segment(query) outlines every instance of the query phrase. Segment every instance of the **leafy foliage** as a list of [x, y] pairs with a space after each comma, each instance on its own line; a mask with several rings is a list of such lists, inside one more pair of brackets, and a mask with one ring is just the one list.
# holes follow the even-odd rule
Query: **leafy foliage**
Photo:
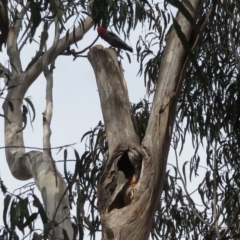
[[115, 0], [111, 1], [105, 1], [97, 0], [92, 3], [91, 9], [91, 15], [95, 23], [95, 24], [105, 26], [103, 27], [108, 27], [109, 25], [114, 27], [117, 32], [119, 29], [123, 29], [126, 27], [127, 30], [126, 33], [129, 34], [131, 29], [135, 29], [138, 23], [143, 24], [147, 19], [149, 22], [149, 26], [151, 29], [152, 25], [156, 25], [156, 20], [153, 16], [154, 12], [154, 9], [159, 9], [158, 4], [154, 4], [149, 1], [141, 0], [132, 1], [128, 0], [124, 1], [119, 1]]
[[4, 0], [0, 2], [0, 30], [1, 28], [0, 35], [0, 51], [2, 50], [2, 46], [3, 44], [6, 45], [6, 43], [8, 35], [8, 31], [9, 21], [7, 9], [7, 0]]
[[[173, 148], [176, 154], [176, 164], [169, 164], [162, 197], [155, 215], [151, 233], [151, 239], [227, 239], [239, 237], [239, 184], [240, 174], [239, 170], [240, 118], [239, 103], [240, 99], [239, 54], [239, 29], [240, 6], [238, 1], [206, 0], [196, 22], [199, 28], [210, 9], [214, 8], [199, 42], [192, 54], [188, 52], [191, 61], [187, 70], [177, 108], [178, 112], [173, 139]], [[160, 7], [159, 3], [141, 0], [137, 1], [95, 0], [90, 4], [86, 1], [32, 1], [8, 1], [1, 1], [0, 8], [0, 50], [5, 43], [9, 25], [17, 23], [20, 10], [27, 5], [28, 9], [26, 16], [22, 21], [25, 28], [20, 37], [20, 49], [24, 46], [27, 40], [35, 41], [37, 30], [42, 27], [39, 49], [42, 52], [48, 39], [48, 32], [53, 19], [57, 16], [63, 32], [69, 34], [66, 24], [69, 20], [73, 20], [72, 30], [88, 15], [92, 16], [95, 25], [101, 25], [107, 27], [114, 27], [117, 32], [123, 31], [127, 38], [139, 23], [147, 26], [145, 36], [140, 36], [136, 46], [137, 58], [139, 62], [139, 75], [143, 74], [145, 85], [150, 95], [154, 93], [159, 73], [159, 67], [164, 49], [171, 16], [167, 7], [167, 2], [171, 2], [178, 6], [179, 1], [164, 1], [164, 8]], [[97, 202], [96, 198], [98, 181], [108, 155], [108, 148], [104, 126], [101, 122], [94, 129], [84, 134], [82, 139], [87, 139], [85, 152], [80, 157], [75, 149], [76, 166], [74, 174], [67, 170], [67, 151], [64, 152], [64, 175], [69, 187], [69, 197], [71, 205], [76, 205], [77, 209], [76, 214], [73, 218], [75, 232], [79, 234], [79, 239], [83, 239], [84, 233], [87, 229], [92, 239], [96, 239], [96, 232], [101, 230], [99, 217], [97, 211]], [[14, 199], [12, 195], [7, 194], [6, 186], [0, 181], [2, 191], [5, 195], [4, 206], [4, 228], [1, 237], [8, 236], [18, 239], [16, 229], [24, 232], [27, 227], [34, 233], [32, 224], [39, 215], [45, 227], [42, 237], [51, 227], [36, 197], [32, 194], [38, 212], [29, 212], [29, 199], [18, 196]], [[142, 141], [145, 133], [151, 105], [147, 99], [136, 104], [132, 104], [131, 108], [137, 133]], [[177, 157], [183, 150], [188, 135], [191, 134], [194, 152], [188, 161], [179, 166]], [[188, 192], [187, 182], [197, 181], [198, 185], [192, 194]], [[35, 116], [35, 110], [30, 98], [25, 99], [33, 113], [32, 122]], [[200, 155], [199, 148], [205, 148], [206, 157]], [[193, 199], [201, 199], [201, 206], [197, 205]], [[175, 24], [176, 31], [181, 34], [181, 30]], [[25, 105], [24, 111], [27, 118], [28, 109]], [[11, 101], [8, 105], [12, 111]], [[200, 173], [203, 168], [204, 174]]]
[[[204, 226], [198, 230], [200, 231], [192, 230], [193, 236], [190, 234], [186, 235], [194, 239], [199, 239], [199, 234], [204, 239], [217, 238], [226, 239], [235, 238], [239, 233], [238, 229], [239, 223], [237, 219], [239, 208], [239, 149], [239, 113], [238, 109], [239, 93], [239, 47], [240, 43], [238, 39], [239, 29], [238, 19], [240, 12], [239, 4], [234, 1], [206, 1], [203, 6], [203, 10], [199, 17], [199, 23], [201, 23], [201, 18], [205, 17], [211, 7], [214, 7], [211, 16], [202, 35], [201, 40], [194, 52], [197, 61], [201, 67], [203, 78], [199, 78], [199, 73], [192, 62], [187, 70], [184, 82], [178, 105], [178, 113], [175, 131], [176, 131], [175, 140], [180, 146], [182, 150], [188, 133], [191, 133], [192, 140], [192, 144], [195, 150], [189, 164], [189, 179], [193, 179], [193, 172], [197, 180], [201, 166], [206, 166], [206, 171], [205, 176], [200, 183], [197, 189], [203, 205], [199, 213], [204, 221], [203, 223], [194, 223], [195, 226]], [[199, 156], [200, 145], [204, 146], [206, 153], [206, 158]], [[195, 205], [193, 209], [198, 209]]]

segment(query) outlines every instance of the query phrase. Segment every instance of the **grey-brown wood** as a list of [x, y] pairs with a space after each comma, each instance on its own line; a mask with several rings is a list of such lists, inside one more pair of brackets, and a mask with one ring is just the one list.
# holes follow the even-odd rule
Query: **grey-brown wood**
[[109, 149], [109, 160], [105, 170], [101, 179], [101, 183], [98, 190], [99, 205], [103, 211], [107, 213], [115, 208], [121, 208], [131, 202], [129, 190], [130, 185], [135, 183], [139, 176], [141, 168], [142, 157], [139, 138], [136, 133], [133, 124], [130, 109], [130, 103], [125, 80], [122, 71], [121, 65], [117, 60], [116, 52], [112, 49], [107, 50], [100, 46], [97, 46], [89, 51], [89, 59], [93, 67], [96, 76], [99, 93], [101, 101], [102, 110], [105, 123]]
[[[131, 120], [130, 107], [126, 85], [120, 64], [118, 63], [116, 55], [112, 49], [105, 49], [97, 45], [91, 49], [88, 56], [94, 70], [98, 87], [108, 142], [109, 148], [109, 158], [100, 182], [98, 190], [99, 210], [101, 215], [102, 227], [102, 239], [105, 240], [121, 239], [142, 240], [148, 239], [151, 224], [156, 208], [165, 180], [166, 166], [173, 126], [175, 118], [177, 98], [180, 89], [179, 85], [180, 81], [179, 77], [182, 72], [186, 54], [180, 40], [177, 35], [173, 28], [170, 33], [161, 63], [159, 76], [150, 117], [145, 137], [141, 144], [136, 134]], [[191, 25], [180, 12], [176, 19], [187, 39], [189, 38], [191, 31]], [[189, 0], [195, 10], [199, 7], [200, 0]]]

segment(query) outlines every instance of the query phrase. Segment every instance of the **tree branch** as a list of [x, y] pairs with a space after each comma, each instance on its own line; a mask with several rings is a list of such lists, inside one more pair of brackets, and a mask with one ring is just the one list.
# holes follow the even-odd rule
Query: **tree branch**
[[109, 157], [98, 187], [98, 204], [101, 215], [103, 232], [103, 240], [110, 239], [145, 239], [148, 234], [148, 229], [141, 226], [148, 226], [149, 222], [152, 218], [151, 199], [153, 189], [149, 184], [153, 179], [152, 171], [154, 167], [151, 161], [148, 157], [147, 151], [141, 149], [140, 141], [134, 129], [130, 111], [130, 104], [127, 91], [127, 87], [123, 75], [121, 66], [117, 60], [116, 52], [112, 49], [105, 49], [100, 46], [95, 46], [89, 52], [88, 57], [93, 67], [97, 82], [105, 124], [109, 148]]
[[[43, 153], [36, 151], [25, 153], [24, 143], [22, 130], [22, 113], [21, 108], [22, 104], [22, 100], [27, 90], [39, 74], [44, 70], [45, 75], [48, 79], [47, 83], [48, 85], [46, 114], [46, 118], [50, 123], [52, 112], [52, 95], [51, 91], [52, 85], [52, 77], [51, 70], [48, 69], [48, 64], [53, 63], [57, 56], [56, 52], [59, 42], [59, 28], [57, 25], [53, 46], [47, 51], [43, 57], [39, 59], [37, 68], [35, 67], [36, 63], [25, 72], [22, 72], [18, 48], [17, 50], [16, 36], [12, 27], [9, 31], [8, 46], [8, 53], [12, 67], [13, 75], [13, 80], [19, 83], [18, 87], [10, 90], [3, 105], [4, 115], [6, 116], [5, 123], [5, 136], [6, 156], [9, 167], [13, 176], [21, 180], [29, 179], [33, 177], [37, 186], [41, 192], [48, 218], [52, 219], [55, 213], [55, 220], [59, 225], [50, 232], [56, 238], [63, 239], [63, 233], [62, 229], [66, 230], [70, 239], [73, 237], [73, 231], [69, 217], [70, 213], [68, 195], [63, 195], [66, 188], [66, 184], [60, 174], [55, 168], [51, 157], [49, 154], [50, 140], [50, 124], [47, 128], [47, 132], [44, 128], [44, 134], [45, 138], [44, 143], [44, 149]], [[11, 101], [13, 107], [13, 111], [9, 106], [8, 101]], [[59, 207], [59, 211], [55, 212], [58, 205]], [[48, 150], [45, 149], [47, 145]], [[82, 31], [82, 35], [85, 33]], [[58, 183], [56, 187], [56, 182]]]
[[18, 19], [15, 24], [15, 31], [16, 39], [18, 38], [22, 22], [23, 18], [30, 6], [30, 2], [26, 2], [28, 3], [24, 6], [23, 7], [21, 11], [18, 16]]
[[94, 69], [98, 87], [101, 103], [104, 121], [105, 122], [109, 148], [109, 155], [112, 156], [114, 151], [119, 147], [119, 143], [126, 145], [126, 147], [133, 142], [139, 143], [139, 138], [135, 132], [131, 118], [130, 103], [127, 90], [127, 86], [124, 78], [121, 65], [118, 61], [116, 52], [112, 49], [105, 50], [102, 46], [97, 45], [89, 51], [88, 57]]
[[20, 56], [17, 44], [17, 37], [15, 33], [14, 27], [11, 27], [9, 30], [7, 42], [7, 54], [8, 54], [11, 66], [13, 79], [17, 80], [14, 78], [18, 76], [21, 74], [22, 70], [22, 68]]
[[[8, 52], [9, 57], [12, 68], [12, 79], [17, 81], [17, 83], [20, 83], [17, 88], [10, 90], [3, 105], [4, 115], [6, 116], [5, 123], [5, 136], [6, 156], [9, 167], [14, 177], [18, 179], [25, 180], [33, 177], [37, 183], [39, 181], [37, 177], [35, 178], [34, 175], [31, 163], [27, 162], [33, 157], [32, 153], [36, 154], [36, 150], [25, 155], [24, 142], [22, 132], [22, 113], [21, 108], [22, 104], [22, 100], [25, 94], [29, 87], [40, 74], [43, 70], [43, 57], [39, 59], [36, 63], [25, 72], [22, 72], [21, 63], [17, 46], [16, 37], [15, 32], [13, 27], [9, 31], [9, 35], [7, 44]], [[57, 55], [74, 42], [73, 31], [69, 36], [69, 38], [65, 37], [60, 40], [56, 46], [51, 47], [48, 51], [45, 56], [49, 56], [49, 63], [51, 63], [56, 59]], [[75, 40], [77, 41], [83, 38], [84, 34], [93, 26], [92, 19], [87, 17], [83, 29], [80, 24], [75, 33]], [[11, 101], [14, 110], [12, 111], [9, 106], [9, 101]], [[20, 148], [14, 148], [11, 146], [17, 146]]]
[[50, 49], [44, 56], [43, 59], [43, 69], [44, 75], [47, 81], [46, 92], [46, 108], [44, 114], [43, 128], [44, 132], [43, 139], [43, 147], [46, 148], [51, 148], [50, 140], [51, 132], [50, 126], [52, 117], [53, 99], [52, 95], [53, 83], [53, 78], [52, 73], [49, 69], [48, 66], [50, 62], [50, 60], [56, 49], [59, 41], [60, 33], [59, 24], [56, 18], [55, 21], [55, 36], [52, 47]]
[[[83, 27], [81, 23], [75, 30], [75, 38], [73, 31], [67, 36], [64, 37], [59, 40], [58, 45], [54, 53], [51, 57], [49, 63], [52, 63], [57, 57], [57, 56], [74, 43], [74, 41], [80, 41], [84, 36], [91, 28], [93, 26], [93, 22], [91, 17], [87, 17], [84, 22]], [[22, 92], [25, 93], [30, 85], [31, 85], [40, 74], [43, 70], [43, 64], [42, 64], [44, 56], [40, 58], [39, 59], [32, 67], [27, 70], [28, 78], [25, 79], [23, 84], [20, 87]], [[50, 49], [47, 51], [51, 51], [51, 47]]]
[[[162, 57], [156, 89], [148, 124], [145, 136], [142, 143], [143, 148], [148, 150], [150, 152], [151, 158], [154, 162], [154, 176], [155, 174], [154, 186], [157, 190], [156, 195], [159, 196], [163, 189], [166, 170], [166, 166], [171, 138], [176, 111], [177, 97], [182, 87], [178, 87], [179, 77], [182, 70], [186, 53], [181, 41], [173, 27], [172, 27], [167, 44]], [[176, 20], [181, 27], [181, 29], [186, 38], [188, 39], [191, 33], [192, 27], [191, 25], [181, 12], [179, 11], [177, 15]], [[190, 0], [189, 2], [197, 13], [201, 0]], [[156, 197], [152, 204], [156, 207], [158, 203], [158, 198]]]

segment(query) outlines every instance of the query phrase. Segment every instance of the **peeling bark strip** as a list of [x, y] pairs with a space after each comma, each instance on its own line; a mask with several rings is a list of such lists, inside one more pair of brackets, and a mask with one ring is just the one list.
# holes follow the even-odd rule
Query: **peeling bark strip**
[[[120, 64], [118, 63], [116, 53], [111, 49], [105, 49], [100, 46], [96, 46], [89, 51], [88, 57], [94, 70], [98, 87], [109, 147], [109, 158], [98, 187], [98, 205], [101, 217], [102, 225], [102, 240], [109, 240], [121, 239], [142, 240], [148, 239], [152, 220], [163, 189], [165, 179], [167, 158], [170, 144], [175, 116], [178, 91], [182, 90], [178, 86], [180, 74], [182, 70], [186, 53], [174, 29], [172, 29], [161, 63], [159, 76], [150, 117], [145, 137], [141, 144], [134, 129], [130, 112], [130, 105], [126, 85]], [[190, 24], [180, 12], [176, 19], [187, 39], [189, 38], [192, 28]], [[189, 0], [195, 12], [201, 0]]]

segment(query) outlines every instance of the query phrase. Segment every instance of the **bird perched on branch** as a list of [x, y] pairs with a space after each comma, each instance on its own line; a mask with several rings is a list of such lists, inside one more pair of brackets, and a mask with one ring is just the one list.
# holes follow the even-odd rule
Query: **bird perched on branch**
[[133, 49], [129, 46], [115, 34], [112, 32], [108, 31], [102, 27], [98, 27], [97, 29], [99, 36], [111, 45], [111, 46], [128, 51], [133, 52]]

